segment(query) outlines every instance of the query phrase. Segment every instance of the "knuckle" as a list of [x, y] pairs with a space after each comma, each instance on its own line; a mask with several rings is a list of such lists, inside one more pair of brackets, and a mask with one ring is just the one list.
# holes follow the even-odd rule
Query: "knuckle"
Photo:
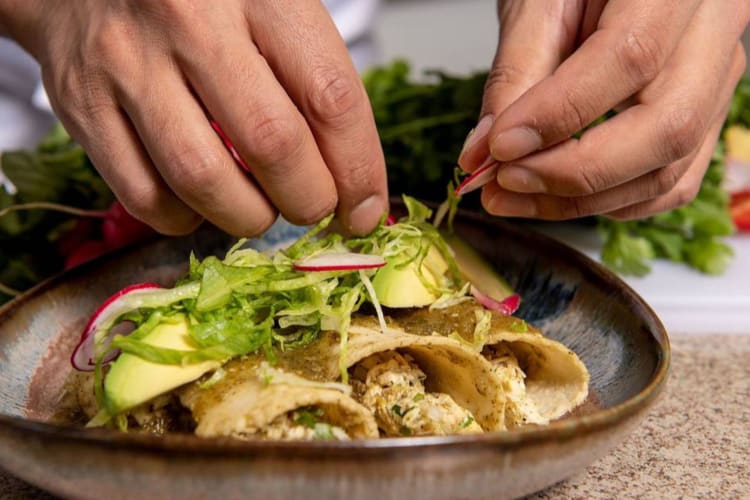
[[57, 103], [63, 118], [81, 125], [81, 128], [86, 128], [85, 124], [98, 120], [100, 116], [116, 108], [108, 88], [102, 81], [95, 72], [71, 70], [65, 71], [57, 77], [53, 87], [55, 96], [52, 97]]
[[583, 165], [578, 171], [578, 175], [572, 179], [573, 181], [572, 191], [570, 194], [581, 196], [582, 195], [592, 195], [602, 190], [607, 184], [607, 182], [603, 175], [599, 173], [600, 169], [592, 167], [591, 165]]
[[595, 116], [590, 109], [587, 109], [586, 100], [579, 97], [578, 94], [571, 89], [564, 89], [559, 101], [560, 111], [558, 115], [559, 119], [553, 127], [558, 129], [553, 139], [559, 139], [564, 138], [584, 129], [591, 120], [587, 116]]
[[216, 193], [220, 187], [220, 175], [217, 175], [223, 160], [217, 152], [209, 148], [200, 148], [192, 146], [178, 148], [171, 156], [171, 165], [170, 169], [175, 182], [179, 184], [186, 193], [199, 196], [203, 193], [210, 197], [212, 193]]
[[88, 52], [94, 61], [93, 66], [107, 72], [112, 76], [116, 76], [125, 70], [125, 65], [133, 59], [133, 48], [134, 44], [131, 26], [128, 21], [117, 16], [113, 16], [101, 24], [98, 29], [92, 30], [88, 40]]
[[584, 198], [574, 197], [566, 199], [561, 211], [563, 219], [571, 219], [580, 218], [592, 214], [592, 209]]
[[[357, 198], [356, 202], [363, 200], [371, 194], [373, 184], [376, 182], [375, 170], [371, 167], [376, 163], [366, 161], [362, 159], [352, 163], [346, 168], [335, 171], [336, 182], [339, 187], [340, 192], [346, 193], [347, 198]], [[346, 202], [351, 201], [347, 199]]]
[[632, 30], [624, 36], [616, 46], [615, 54], [626, 74], [631, 76], [637, 84], [644, 84], [653, 80], [661, 69], [664, 59], [664, 52], [658, 39], [647, 29], [640, 28]]
[[355, 112], [364, 102], [364, 95], [359, 81], [337, 69], [326, 68], [316, 71], [313, 76], [312, 90], [309, 99], [311, 113], [315, 119], [324, 122], [338, 122]]
[[491, 68], [484, 86], [485, 93], [497, 91], [499, 89], [510, 86], [515, 86], [523, 84], [526, 79], [526, 73], [517, 66], [511, 64], [503, 63], [495, 65]]
[[706, 120], [704, 116], [693, 108], [689, 106], [681, 107], [666, 116], [662, 130], [663, 160], [668, 163], [686, 157], [700, 146], [706, 129]]
[[127, 212], [135, 218], [154, 227], [158, 224], [163, 215], [159, 209], [159, 194], [157, 189], [154, 185], [142, 184], [130, 184], [125, 186], [121, 186], [118, 194], [118, 198]]
[[251, 126], [251, 148], [260, 163], [273, 165], [284, 162], [299, 150], [303, 142], [303, 129], [291, 118], [265, 112], [257, 114]]
[[671, 191], [678, 183], [681, 177], [681, 172], [676, 168], [672, 166], [666, 166], [657, 171], [651, 184], [653, 187], [651, 192], [652, 196], [651, 197], [663, 195]]

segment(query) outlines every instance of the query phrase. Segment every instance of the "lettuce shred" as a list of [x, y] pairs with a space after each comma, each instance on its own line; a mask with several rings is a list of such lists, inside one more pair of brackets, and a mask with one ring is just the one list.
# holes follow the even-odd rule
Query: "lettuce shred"
[[[449, 270], [437, 285], [423, 278], [444, 304], [454, 303], [466, 295], [465, 283], [457, 269], [452, 253], [435, 226], [429, 220], [432, 216], [432, 210], [412, 197], [403, 196], [408, 215], [388, 226], [384, 220], [366, 237], [346, 239], [337, 233], [325, 232], [333, 217], [325, 218], [287, 248], [270, 255], [245, 247], [246, 240], [239, 240], [222, 259], [213, 256], [200, 260], [191, 254], [188, 275], [172, 290], [159, 289], [140, 294], [129, 310], [97, 332], [97, 338], [108, 338], [109, 331], [125, 320], [136, 322], [135, 330], [128, 336], [115, 335], [109, 345], [98, 345], [97, 388], [102, 378], [101, 361], [115, 349], [155, 363], [183, 365], [211, 360], [220, 362], [251, 353], [262, 352], [271, 358], [275, 349], [294, 349], [314, 342], [323, 330], [335, 330], [340, 334], [342, 380], [346, 379], [345, 361], [349, 327], [352, 315], [366, 302], [376, 309], [382, 328], [385, 322], [371, 283], [377, 269], [307, 272], [295, 270], [294, 262], [327, 252], [356, 252], [380, 255], [388, 262], [401, 266], [416, 261], [423, 262], [431, 247], [439, 252], [448, 264]], [[187, 317], [195, 350], [178, 350], [155, 346], [143, 341], [144, 337], [161, 323], [173, 321], [176, 316]]]

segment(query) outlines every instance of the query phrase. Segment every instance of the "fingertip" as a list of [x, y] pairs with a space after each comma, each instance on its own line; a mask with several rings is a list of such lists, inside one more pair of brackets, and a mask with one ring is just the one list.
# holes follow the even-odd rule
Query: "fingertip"
[[347, 231], [354, 235], [363, 235], [367, 234], [373, 230], [381, 219], [384, 214], [388, 212], [388, 204], [387, 197], [376, 194], [367, 198], [356, 206], [348, 213], [345, 212], [341, 214], [342, 223]]
[[482, 205], [491, 215], [502, 216], [532, 218], [539, 215], [539, 208], [533, 196], [529, 195], [511, 192], [503, 189], [495, 183], [490, 183], [483, 189], [481, 197]]
[[458, 159], [458, 165], [465, 171], [470, 172], [476, 169], [486, 158], [488, 154], [487, 135], [491, 128], [495, 117], [491, 114], [486, 114], [480, 119], [475, 128], [469, 131]]
[[499, 161], [512, 161], [518, 159], [541, 149], [543, 145], [543, 140], [540, 132], [530, 127], [524, 126], [518, 126], [513, 128], [494, 133], [490, 138], [489, 143], [489, 147], [492, 157]]
[[194, 212], [178, 220], [165, 223], [161, 220], [153, 224], [149, 224], [154, 230], [160, 234], [167, 236], [184, 236], [192, 233], [204, 222], [204, 218], [198, 214]]

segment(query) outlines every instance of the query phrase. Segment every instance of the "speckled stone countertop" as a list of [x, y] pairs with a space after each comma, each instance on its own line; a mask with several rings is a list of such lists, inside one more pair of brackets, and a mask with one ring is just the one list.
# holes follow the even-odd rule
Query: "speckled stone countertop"
[[[676, 336], [672, 337], [673, 359], [671, 375], [665, 392], [643, 424], [617, 449], [579, 475], [532, 496], [526, 500], [555, 498], [594, 499], [627, 498], [750, 498], [750, 336], [703, 335], [699, 336]], [[0, 472], [0, 499], [53, 498], [34, 487]]]

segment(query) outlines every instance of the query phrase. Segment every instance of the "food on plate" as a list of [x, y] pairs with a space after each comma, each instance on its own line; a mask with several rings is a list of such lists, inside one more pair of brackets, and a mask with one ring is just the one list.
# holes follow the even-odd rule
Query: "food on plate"
[[[508, 430], [531, 424], [544, 424], [562, 416], [586, 400], [589, 374], [575, 353], [511, 314], [518, 308], [519, 298], [493, 269], [454, 235], [444, 236], [430, 220], [432, 211], [412, 198], [403, 197], [409, 214], [398, 221], [385, 220], [367, 237], [347, 238], [325, 231], [331, 219], [327, 218], [285, 249], [268, 254], [246, 247], [243, 239], [221, 259], [212, 256], [201, 261], [191, 255], [189, 273], [170, 289], [147, 283], [127, 287], [103, 303], [90, 320], [70, 360], [78, 371], [78, 402], [90, 420], [88, 426], [110, 426], [156, 433], [189, 432], [199, 436], [244, 439], [312, 440], [468, 434]], [[448, 213], [449, 225], [454, 210], [440, 210], [438, 219]]]

